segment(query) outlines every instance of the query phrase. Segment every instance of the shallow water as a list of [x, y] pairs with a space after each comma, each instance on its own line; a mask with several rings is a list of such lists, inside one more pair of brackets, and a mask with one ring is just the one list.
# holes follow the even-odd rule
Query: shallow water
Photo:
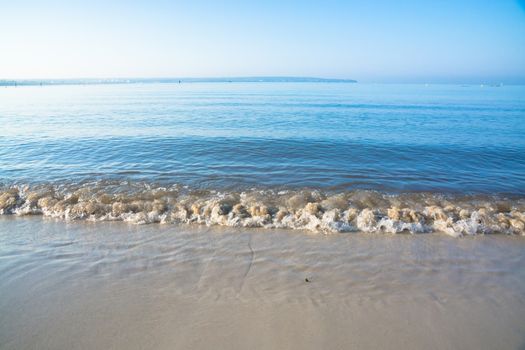
[[374, 232], [445, 232], [453, 236], [484, 233], [525, 234], [525, 160], [525, 86], [377, 85], [338, 83], [189, 83], [185, 84], [144, 84], [11, 87], [0, 88], [0, 214], [38, 214], [69, 219], [122, 220], [139, 223], [162, 222], [202, 223], [244, 227], [291, 228], [325, 232], [363, 231]]
[[[474, 290], [484, 290], [480, 294], [495, 297], [499, 294], [523, 297], [525, 286], [525, 271], [521, 268], [525, 262], [525, 241], [520, 237], [489, 236], [456, 240], [445, 235], [394, 236], [388, 237], [363, 233], [327, 236], [280, 230], [253, 230], [182, 225], [159, 226], [155, 225], [139, 226], [116, 222], [112, 223], [65, 222], [37, 217], [24, 218], [0, 217], [0, 223], [4, 229], [0, 233], [0, 281], [7, 290], [10, 284], [29, 278], [35, 289], [44, 289], [53, 284], [85, 283], [90, 280], [119, 284], [119, 280], [134, 278], [139, 280], [150, 279], [164, 286], [169, 293], [218, 298], [254, 297], [271, 300], [288, 300], [311, 298], [320, 302], [331, 298], [342, 299], [357, 296], [364, 298], [401, 298], [409, 292], [414, 298], [431, 290], [436, 298], [449, 298], [454, 295], [461, 295], [466, 298]], [[305, 277], [316, 283], [309, 289], [303, 289]]]
[[388, 237], [363, 233], [326, 236], [275, 230], [253, 230], [181, 225], [155, 225], [139, 226], [122, 223], [63, 222], [44, 218], [3, 216], [0, 220], [0, 343], [1, 349], [148, 348], [274, 348], [287, 344], [287, 348], [317, 349], [324, 347], [464, 349], [514, 349], [524, 345], [525, 303], [525, 241], [520, 237], [485, 236], [453, 239], [444, 235], [429, 235]]

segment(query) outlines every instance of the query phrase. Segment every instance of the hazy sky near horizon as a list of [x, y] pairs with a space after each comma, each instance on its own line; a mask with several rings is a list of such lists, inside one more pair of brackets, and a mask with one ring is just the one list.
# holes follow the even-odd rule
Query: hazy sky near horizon
[[261, 1], [165, 1], [161, 0], [141, 1], [74, 1], [0, 0], [0, 79], [126, 77], [194, 77], [275, 75], [350, 78], [371, 82], [525, 82], [525, 0], [475, 0], [437, 1], [411, 0], [389, 1], [352, 0], [298, 1], [275, 0]]

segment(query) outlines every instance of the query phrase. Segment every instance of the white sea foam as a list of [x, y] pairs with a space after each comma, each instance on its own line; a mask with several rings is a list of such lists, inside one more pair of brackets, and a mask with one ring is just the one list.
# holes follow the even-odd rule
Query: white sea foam
[[359, 231], [373, 233], [419, 233], [442, 232], [455, 237], [466, 235], [497, 233], [525, 235], [525, 199], [506, 199], [491, 197], [449, 197], [437, 194], [419, 193], [389, 195], [371, 191], [358, 191], [330, 194], [315, 190], [254, 190], [242, 192], [223, 192], [211, 190], [193, 190], [182, 186], [159, 187], [148, 184], [126, 184], [98, 183], [81, 186], [14, 186], [3, 189], [0, 193], [0, 214], [29, 215], [41, 215], [68, 220], [110, 221], [117, 220], [140, 224], [159, 223], [163, 224], [174, 223], [217, 225], [236, 227], [282, 228], [306, 230], [314, 232], [331, 233]]

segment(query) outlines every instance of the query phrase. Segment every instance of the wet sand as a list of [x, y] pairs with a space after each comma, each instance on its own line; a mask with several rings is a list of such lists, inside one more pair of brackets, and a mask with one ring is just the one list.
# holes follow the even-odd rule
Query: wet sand
[[490, 235], [454, 239], [443, 234], [397, 235], [354, 233], [326, 235], [295, 231], [247, 229], [176, 225], [132, 225], [120, 222], [65, 222], [43, 217], [2, 216], [0, 222], [0, 349], [80, 349], [93, 348], [138, 349], [150, 348], [163, 349], [321, 349], [375, 348], [432, 349], [516, 349], [525, 347], [525, 239], [516, 236]]

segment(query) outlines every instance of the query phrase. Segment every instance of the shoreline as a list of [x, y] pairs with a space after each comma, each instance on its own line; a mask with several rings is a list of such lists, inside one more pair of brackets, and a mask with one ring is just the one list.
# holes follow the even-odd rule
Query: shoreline
[[373, 191], [360, 190], [334, 193], [329, 193], [318, 190], [266, 190], [228, 191], [197, 189], [176, 185], [163, 187], [137, 183], [101, 182], [89, 185], [54, 186], [50, 185], [4, 187], [0, 192], [0, 215], [39, 215], [70, 221], [82, 220], [95, 222], [122, 221], [137, 224], [192, 224], [241, 228], [284, 229], [303, 230], [326, 234], [352, 232], [384, 233], [388, 234], [407, 233], [444, 233], [453, 237], [483, 234], [525, 235], [525, 198], [520, 197], [512, 199], [494, 196], [448, 196], [438, 193], [410, 193], [394, 195]]

